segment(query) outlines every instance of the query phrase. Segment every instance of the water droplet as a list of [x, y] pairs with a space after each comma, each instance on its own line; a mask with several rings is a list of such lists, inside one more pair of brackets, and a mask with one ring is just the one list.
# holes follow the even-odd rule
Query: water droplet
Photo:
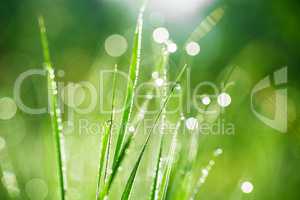
[[211, 102], [211, 100], [209, 96], [204, 96], [201, 100], [204, 105], [209, 105]]
[[222, 107], [226, 107], [229, 106], [231, 102], [231, 98], [229, 94], [225, 93], [221, 93], [218, 97], [217, 102], [218, 100], [218, 104]]
[[210, 160], [209, 163], [210, 167], [211, 166], [215, 165], [215, 161], [214, 160]]
[[155, 80], [155, 84], [158, 88], [159, 87], [163, 86], [164, 82], [164, 80], [160, 78], [159, 78]]
[[130, 126], [128, 129], [129, 132], [131, 133], [135, 132], [135, 127], [134, 126]]
[[180, 84], [176, 84], [175, 89], [177, 90], [181, 90], [181, 88]]
[[206, 169], [202, 169], [202, 172], [203, 176], [207, 176], [208, 174], [208, 170]]
[[223, 149], [219, 148], [214, 151], [214, 156], [216, 156], [216, 157], [221, 155], [223, 153]]

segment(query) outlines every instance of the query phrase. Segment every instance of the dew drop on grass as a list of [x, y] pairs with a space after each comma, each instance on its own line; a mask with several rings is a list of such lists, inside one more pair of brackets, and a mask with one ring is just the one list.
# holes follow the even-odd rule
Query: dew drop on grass
[[202, 172], [203, 176], [207, 177], [206, 176], [208, 175], [208, 170], [207, 169], [203, 169]]
[[132, 133], [136, 130], [135, 129], [134, 126], [130, 126], [128, 129], [129, 132]]
[[217, 156], [215, 157], [219, 156], [223, 153], [223, 149], [219, 148], [217, 148], [214, 152], [214, 156]]
[[210, 166], [212, 166], [216, 163], [215, 162], [214, 160], [210, 160], [209, 163]]
[[159, 78], [155, 80], [155, 84], [158, 88], [159, 87], [163, 86], [164, 82], [165, 81], [161, 78]]
[[176, 84], [175, 89], [179, 91], [180, 89], [181, 91], [181, 87], [180, 84]]
[[209, 105], [211, 102], [211, 100], [209, 96], [204, 96], [201, 100], [204, 105]]

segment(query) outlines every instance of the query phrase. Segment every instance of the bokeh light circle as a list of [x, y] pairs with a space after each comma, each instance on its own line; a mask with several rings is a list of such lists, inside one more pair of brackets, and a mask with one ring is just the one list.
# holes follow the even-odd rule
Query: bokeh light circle
[[14, 117], [17, 111], [17, 107], [16, 104], [12, 98], [6, 97], [4, 97], [0, 99], [0, 119], [4, 120], [8, 120]]
[[204, 96], [201, 100], [204, 105], [209, 105], [211, 102], [211, 100], [209, 96]]
[[198, 43], [194, 42], [190, 42], [186, 45], [185, 49], [188, 55], [193, 56], [194, 56], [198, 55], [200, 51], [200, 47]]
[[155, 42], [160, 44], [168, 41], [169, 37], [169, 33], [167, 29], [163, 27], [158, 27], [160, 28], [156, 28], [153, 32], [153, 38]]
[[245, 193], [251, 193], [252, 192], [254, 187], [252, 183], [248, 181], [246, 181], [242, 183], [241, 186], [241, 190]]
[[231, 98], [229, 94], [225, 93], [221, 93], [218, 97], [217, 102], [218, 100], [218, 104], [222, 107], [226, 107], [230, 105], [231, 103]]
[[114, 34], [110, 36], [105, 40], [105, 50], [107, 53], [109, 55], [113, 57], [119, 57], [125, 53], [127, 51], [128, 45], [126, 38], [121, 35], [117, 34]]

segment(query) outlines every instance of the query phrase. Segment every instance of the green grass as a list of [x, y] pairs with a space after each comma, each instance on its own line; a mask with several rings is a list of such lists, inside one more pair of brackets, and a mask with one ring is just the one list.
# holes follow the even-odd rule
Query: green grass
[[[144, 6], [140, 11], [134, 36], [131, 63], [129, 67], [129, 79], [127, 87], [123, 113], [120, 122], [116, 122], [114, 109], [116, 104], [116, 77], [117, 67], [115, 67], [115, 72], [113, 78], [113, 92], [110, 118], [107, 122], [101, 138], [99, 156], [99, 165], [97, 173], [96, 200], [103, 200], [110, 195], [111, 187], [123, 162], [127, 157], [126, 152], [130, 147], [137, 133], [128, 134], [127, 129], [130, 122], [134, 121], [135, 129], [135, 133], [137, 130], [138, 126], [142, 119], [132, 119], [133, 104], [135, 96], [135, 89], [138, 81], [141, 55], [142, 41], [143, 20]], [[168, 103], [174, 92], [176, 87], [181, 84], [183, 75], [188, 65], [184, 65], [178, 74], [175, 80], [168, 90], [168, 87], [163, 87], [160, 92], [161, 97], [159, 103], [160, 107], [158, 112], [150, 129], [148, 130], [147, 135], [140, 149], [137, 157], [133, 165], [121, 195], [122, 200], [130, 199], [131, 194], [134, 189], [134, 184], [147, 147], [155, 130], [159, 128], [160, 141], [158, 147], [158, 153], [153, 170], [154, 176], [151, 182], [151, 188], [148, 195], [150, 200], [164, 200], [171, 195], [167, 194], [170, 190], [171, 180], [175, 180], [173, 171], [180, 170], [181, 168], [176, 161], [178, 150], [178, 134], [183, 120], [179, 118], [171, 140], [169, 146], [165, 146], [168, 140], [165, 137], [165, 132], [159, 125], [163, 127], [167, 120], [167, 115], [166, 110]], [[64, 200], [67, 196], [65, 163], [64, 162], [64, 139], [62, 133], [62, 122], [58, 99], [57, 85], [55, 79], [54, 70], [52, 67], [44, 22], [43, 18], [40, 16], [39, 21], [44, 58], [44, 65], [47, 72], [48, 86], [48, 93], [50, 101], [50, 110], [53, 134], [55, 143], [60, 193], [60, 199]], [[214, 13], [203, 21], [189, 39], [198, 40], [210, 31], [207, 24], [210, 23], [213, 27], [216, 23], [212, 18], [218, 21], [223, 13], [220, 10], [212, 12]], [[168, 73], [167, 68], [169, 55], [163, 47], [162, 50], [161, 59], [156, 68], [164, 82], [168, 82]], [[120, 128], [117, 133], [117, 138], [114, 148], [112, 145], [112, 136], [113, 132], [112, 128], [114, 124], [121, 124]], [[189, 198], [191, 187], [189, 189], [182, 185], [181, 190], [185, 190], [182, 193], [185, 198]], [[190, 179], [192, 171], [189, 171], [183, 178], [183, 183], [187, 183]], [[163, 164], [164, 149], [168, 149], [166, 155], [167, 159]], [[145, 100], [143, 107], [146, 109], [150, 100]], [[112, 155], [110, 151], [115, 150]], [[194, 190], [198, 192], [198, 187]], [[192, 166], [194, 161], [192, 160]]]
[[64, 145], [64, 140], [62, 132], [62, 123], [61, 112], [58, 101], [58, 97], [57, 84], [55, 80], [55, 74], [51, 64], [50, 55], [47, 38], [46, 34], [46, 30], [43, 17], [40, 16], [38, 21], [39, 21], [41, 40], [44, 58], [44, 67], [47, 72], [48, 92], [48, 96], [50, 107], [50, 112], [52, 128], [55, 144], [57, 163], [59, 181], [60, 195], [60, 199], [64, 200], [67, 191], [66, 182], [66, 166], [65, 162]]

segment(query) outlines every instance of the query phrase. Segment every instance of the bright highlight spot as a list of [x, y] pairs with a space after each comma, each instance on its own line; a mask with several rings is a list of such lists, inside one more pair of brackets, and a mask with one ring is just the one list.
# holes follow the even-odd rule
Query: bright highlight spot
[[163, 86], [164, 82], [164, 80], [160, 78], [158, 78], [155, 80], [155, 84], [158, 88], [159, 87]]
[[186, 49], [187, 54], [191, 56], [195, 56], [199, 54], [200, 50], [200, 47], [198, 43], [194, 42], [191, 42], [187, 44], [185, 49]]
[[128, 129], [129, 132], [133, 133], [135, 130], [134, 126], [130, 126]]
[[214, 156], [216, 156], [216, 157], [221, 155], [223, 153], [223, 149], [219, 148], [214, 151]]
[[210, 97], [208, 96], [204, 96], [201, 100], [204, 105], [209, 105], [211, 101]]
[[173, 42], [171, 41], [167, 43], [167, 51], [171, 53], [175, 53], [177, 50], [177, 45]]
[[208, 172], [209, 173], [207, 169], [203, 169], [202, 172], [203, 176], [208, 176]]
[[169, 33], [167, 29], [163, 27], [158, 27], [160, 28], [156, 28], [153, 32], [153, 37], [154, 41], [160, 44], [168, 41], [169, 37]]
[[127, 41], [123, 36], [116, 34], [109, 36], [105, 41], [105, 49], [108, 55], [112, 56], [113, 57], [118, 57], [124, 54], [126, 51], [128, 47]]
[[45, 181], [41, 179], [33, 179], [26, 183], [25, 189], [27, 196], [32, 200], [41, 200], [46, 199], [46, 198], [48, 194], [48, 187]]
[[241, 184], [241, 190], [245, 193], [251, 193], [253, 191], [253, 187], [254, 188], [252, 183], [248, 181], [244, 182]]
[[218, 104], [222, 107], [226, 107], [229, 106], [231, 102], [231, 98], [229, 94], [225, 93], [221, 93], [218, 97], [217, 102], [218, 100]]
[[192, 118], [188, 118], [185, 123], [187, 129], [192, 130], [194, 130], [198, 128], [198, 120], [196, 118], [190, 117]]
[[0, 99], [0, 119], [4, 120], [8, 120], [14, 117], [17, 111], [17, 107], [13, 99], [9, 98], [10, 97], [5, 97]]

